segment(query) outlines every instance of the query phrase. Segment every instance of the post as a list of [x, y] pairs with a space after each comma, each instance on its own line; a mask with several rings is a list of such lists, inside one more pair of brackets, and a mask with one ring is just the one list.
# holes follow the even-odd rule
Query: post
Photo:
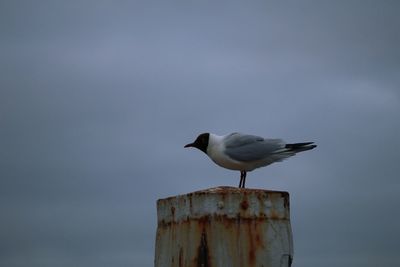
[[242, 189], [230, 187], [219, 187], [158, 200], [157, 204], [158, 222], [155, 253], [155, 267], [271, 267], [290, 267], [293, 256], [293, 247], [289, 208], [289, 193], [285, 192], [250, 189]]

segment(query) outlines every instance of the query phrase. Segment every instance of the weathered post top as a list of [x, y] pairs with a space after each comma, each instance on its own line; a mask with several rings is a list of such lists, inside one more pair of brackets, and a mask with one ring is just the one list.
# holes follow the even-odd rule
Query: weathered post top
[[230, 187], [217, 187], [177, 196], [157, 200], [158, 225], [156, 243], [155, 267], [178, 266], [205, 266], [209, 267], [216, 266], [226, 267], [257, 266], [269, 267], [290, 266], [293, 255], [292, 237], [290, 223], [289, 192], [252, 189], [242, 189]]

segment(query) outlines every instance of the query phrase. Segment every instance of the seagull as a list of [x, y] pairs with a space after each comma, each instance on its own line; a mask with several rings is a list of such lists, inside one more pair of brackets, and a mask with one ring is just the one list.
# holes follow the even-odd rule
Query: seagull
[[185, 148], [192, 147], [199, 149], [207, 155], [213, 162], [222, 167], [227, 169], [240, 171], [240, 179], [239, 188], [245, 188], [246, 173], [255, 169], [269, 165], [275, 162], [279, 162], [300, 152], [310, 150], [316, 147], [313, 142], [307, 142], [286, 144], [282, 139], [271, 139], [253, 135], [238, 133], [233, 133], [221, 136], [211, 133], [203, 133], [198, 136], [195, 141], [184, 146]]

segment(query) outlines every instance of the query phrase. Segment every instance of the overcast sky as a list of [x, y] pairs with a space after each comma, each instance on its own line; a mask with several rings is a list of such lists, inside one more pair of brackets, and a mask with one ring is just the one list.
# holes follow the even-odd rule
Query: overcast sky
[[246, 187], [289, 191], [291, 198], [291, 220], [294, 237], [294, 266], [357, 267], [400, 266], [400, 212], [400, 140], [400, 5], [398, 1], [64, 1], [10, 1], [0, 1], [0, 266], [28, 267], [153, 266], [157, 199], [222, 185], [238, 186], [239, 173], [217, 167], [201, 152], [182, 148], [202, 132], [224, 134], [236, 131], [283, 139], [289, 142], [315, 141], [318, 145], [317, 149], [248, 174]]

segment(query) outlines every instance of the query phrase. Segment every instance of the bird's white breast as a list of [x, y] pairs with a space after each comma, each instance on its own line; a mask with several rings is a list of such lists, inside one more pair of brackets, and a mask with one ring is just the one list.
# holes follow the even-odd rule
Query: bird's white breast
[[207, 148], [207, 155], [218, 165], [225, 168], [233, 170], [244, 170], [244, 164], [234, 160], [229, 157], [224, 153], [225, 147], [223, 140], [225, 136], [219, 136], [214, 134], [210, 134], [208, 147]]

